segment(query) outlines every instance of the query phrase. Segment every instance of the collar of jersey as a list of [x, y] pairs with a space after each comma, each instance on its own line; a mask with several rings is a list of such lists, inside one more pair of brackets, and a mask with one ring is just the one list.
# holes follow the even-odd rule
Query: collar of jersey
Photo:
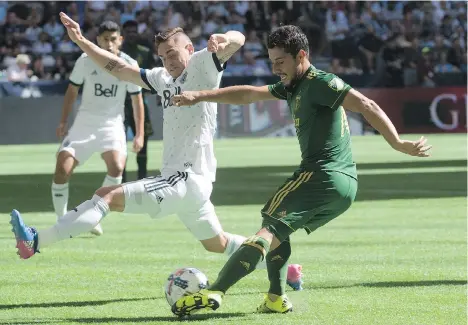
[[285, 87], [288, 92], [292, 93], [298, 85], [302, 82], [309, 72], [310, 71], [313, 69], [315, 69], [315, 67], [311, 64], [310, 66], [303, 74], [300, 78], [293, 80], [289, 86]]

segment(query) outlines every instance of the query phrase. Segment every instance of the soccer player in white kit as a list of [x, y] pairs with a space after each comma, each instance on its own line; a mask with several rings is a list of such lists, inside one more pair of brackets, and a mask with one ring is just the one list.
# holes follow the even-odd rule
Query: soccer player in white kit
[[[52, 187], [52, 196], [54, 209], [58, 218], [66, 214], [69, 194], [68, 182], [76, 166], [82, 165], [95, 153], [100, 153], [107, 167], [107, 174], [104, 179], [103, 186], [115, 185], [121, 183], [127, 152], [126, 136], [123, 124], [124, 103], [127, 92], [131, 95], [137, 130], [132, 148], [137, 152], [141, 149], [143, 142], [143, 129], [144, 109], [141, 91], [139, 86], [117, 78], [106, 72], [94, 62], [84, 53], [76, 62], [69, 79], [70, 83], [65, 95], [61, 121], [57, 130], [57, 134], [60, 138], [64, 138], [58, 152]], [[127, 55], [119, 50], [122, 43], [119, 26], [113, 21], [105, 21], [99, 27], [97, 42], [99, 47], [116, 55], [128, 64], [138, 68], [138, 63]], [[68, 118], [81, 87], [83, 87], [82, 101], [72, 127], [66, 135], [66, 127]], [[101, 235], [103, 231], [99, 223], [91, 232], [96, 235]]]
[[[246, 241], [245, 237], [224, 232], [217, 217], [210, 199], [212, 184], [215, 180], [216, 162], [213, 150], [213, 139], [216, 127], [216, 104], [202, 102], [187, 108], [180, 108], [171, 104], [171, 97], [185, 90], [215, 89], [219, 87], [224, 64], [244, 43], [245, 38], [240, 32], [230, 31], [225, 34], [215, 34], [210, 37], [207, 48], [195, 53], [192, 42], [180, 27], [159, 34], [156, 38], [158, 54], [163, 60], [164, 68], [155, 68], [151, 70], [139, 69], [110, 53], [101, 49], [83, 37], [78, 24], [61, 12], [61, 19], [71, 39], [97, 64], [116, 77], [157, 92], [162, 98], [164, 113], [164, 128], [163, 139], [164, 149], [161, 175], [119, 185], [101, 187], [90, 200], [84, 202], [61, 218], [53, 227], [41, 230], [26, 226], [17, 210], [12, 211], [11, 220], [17, 243], [18, 252], [21, 258], [25, 259], [29, 258], [41, 249], [60, 240], [76, 236], [91, 229], [111, 211], [116, 211], [135, 214], [147, 214], [154, 218], [161, 218], [175, 213], [193, 235], [200, 241], [207, 251], [231, 255]], [[267, 268], [264, 260], [258, 264], [260, 268]]]

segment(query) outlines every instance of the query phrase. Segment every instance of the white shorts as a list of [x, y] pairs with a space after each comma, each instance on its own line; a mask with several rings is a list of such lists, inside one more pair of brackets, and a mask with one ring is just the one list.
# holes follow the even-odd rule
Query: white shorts
[[174, 174], [166, 177], [160, 176], [147, 178], [137, 181], [123, 184], [123, 188], [125, 195], [125, 213], [138, 214], [147, 214], [154, 218], [160, 218], [174, 214], [176, 214], [192, 234], [199, 240], [203, 240], [213, 238], [222, 232], [222, 228], [217, 216], [213, 205], [210, 200], [212, 189], [212, 182], [205, 177], [194, 174], [182, 172], [177, 172]]
[[87, 160], [95, 153], [103, 153], [109, 151], [117, 151], [126, 157], [127, 153], [127, 146], [124, 126], [120, 126], [96, 128], [87, 127], [87, 128], [80, 127], [76, 128], [74, 124], [70, 129], [67, 135], [61, 145], [58, 152], [65, 151], [69, 152], [78, 162], [79, 165], [84, 163]]

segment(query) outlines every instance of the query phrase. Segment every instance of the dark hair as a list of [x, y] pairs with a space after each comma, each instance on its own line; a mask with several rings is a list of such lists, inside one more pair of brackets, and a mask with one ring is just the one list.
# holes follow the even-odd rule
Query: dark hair
[[118, 24], [112, 21], [104, 21], [104, 22], [100, 24], [98, 31], [98, 35], [100, 35], [105, 32], [118, 32], [120, 35], [120, 28]]
[[160, 44], [166, 42], [167, 40], [175, 35], [180, 33], [181, 34], [186, 35], [183, 29], [179, 27], [175, 27], [177, 28], [171, 28], [159, 33], [155, 36], [155, 41], [156, 51]]
[[124, 29], [128, 28], [135, 27], [137, 28], [138, 26], [138, 22], [135, 20], [128, 20], [122, 25], [122, 29], [126, 30]]
[[270, 49], [277, 47], [284, 49], [285, 52], [292, 55], [294, 57], [296, 57], [300, 50], [304, 50], [309, 55], [309, 45], [307, 37], [299, 27], [292, 25], [285, 25], [279, 27], [272, 31], [268, 37], [267, 46]]

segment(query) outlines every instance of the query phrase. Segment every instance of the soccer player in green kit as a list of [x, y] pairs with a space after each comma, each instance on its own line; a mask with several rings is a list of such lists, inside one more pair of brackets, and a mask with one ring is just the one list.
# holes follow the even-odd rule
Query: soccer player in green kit
[[[138, 22], [131, 20], [124, 23], [122, 27], [124, 42], [121, 49], [132, 58], [138, 62], [139, 66], [148, 67], [149, 70], [157, 65], [153, 57], [153, 51], [148, 48], [138, 43]], [[153, 133], [148, 106], [145, 97], [146, 90], [143, 90], [144, 115], [143, 128], [144, 132], [143, 145], [136, 158], [138, 167], [137, 178], [140, 179], [147, 177], [147, 151], [148, 139]], [[124, 123], [126, 131], [130, 127], [134, 135], [136, 135], [136, 127], [132, 109], [130, 96], [127, 96], [125, 102], [125, 121]], [[125, 167], [122, 176], [122, 181], [127, 183], [127, 175]]]
[[263, 220], [261, 229], [253, 236], [247, 239], [239, 249], [230, 258], [220, 272], [217, 280], [208, 288], [179, 299], [172, 307], [173, 314], [184, 316], [205, 308], [215, 310], [220, 306], [224, 295], [230, 287], [253, 271], [259, 260], [266, 258], [270, 289], [256, 312], [268, 312], [285, 313], [292, 310], [292, 305], [285, 293], [287, 265], [291, 254], [290, 235], [302, 227], [308, 234], [342, 214], [350, 207], [355, 198], [358, 186], [356, 166], [352, 158], [350, 134], [344, 107], [351, 111], [361, 113], [372, 126], [379, 131], [393, 149], [412, 156], [427, 157], [430, 148], [423, 137], [417, 141], [402, 140], [390, 120], [377, 104], [351, 87], [335, 75], [319, 70], [312, 66], [308, 58], [308, 39], [298, 27], [289, 25], [277, 28], [268, 37], [268, 50], [274, 73], [280, 77], [281, 81], [273, 85], [259, 87], [251, 86], [236, 86], [215, 90], [186, 92], [174, 97], [173, 101], [176, 106], [191, 105], [201, 101], [236, 104], [246, 104], [262, 100], [286, 100], [293, 118], [303, 160], [299, 167], [273, 195], [261, 211]]

